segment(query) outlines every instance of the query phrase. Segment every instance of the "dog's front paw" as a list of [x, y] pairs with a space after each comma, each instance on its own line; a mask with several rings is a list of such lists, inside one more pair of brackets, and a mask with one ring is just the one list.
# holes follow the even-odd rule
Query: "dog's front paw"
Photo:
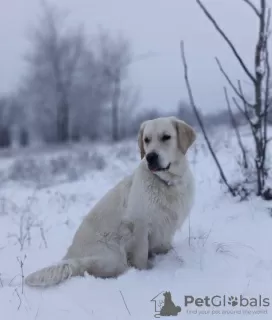
[[132, 263], [132, 267], [133, 265], [136, 269], [141, 270], [145, 270], [150, 269], [150, 265], [148, 260], [146, 261], [135, 261], [135, 259]]
[[133, 254], [129, 254], [128, 257], [128, 264], [133, 267], [139, 270], [143, 270], [150, 269], [150, 264], [148, 258], [147, 260], [147, 255], [146, 257], [141, 255]]

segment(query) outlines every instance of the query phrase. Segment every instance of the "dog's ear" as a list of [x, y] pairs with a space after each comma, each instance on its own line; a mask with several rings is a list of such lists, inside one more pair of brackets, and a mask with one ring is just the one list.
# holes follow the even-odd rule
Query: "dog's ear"
[[143, 159], [145, 155], [144, 147], [143, 142], [143, 133], [145, 125], [146, 122], [143, 122], [140, 127], [138, 135], [138, 147], [139, 145], [141, 159]]
[[189, 125], [183, 121], [173, 117], [173, 122], [175, 126], [177, 131], [178, 145], [183, 154], [185, 155], [189, 147], [193, 144], [196, 139], [196, 133], [194, 129]]

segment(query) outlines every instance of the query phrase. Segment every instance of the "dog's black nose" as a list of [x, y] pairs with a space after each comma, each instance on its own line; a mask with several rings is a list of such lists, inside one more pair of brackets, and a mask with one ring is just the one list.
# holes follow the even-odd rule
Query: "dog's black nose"
[[146, 155], [146, 159], [149, 165], [153, 165], [157, 164], [158, 160], [158, 154], [155, 152], [151, 152]]

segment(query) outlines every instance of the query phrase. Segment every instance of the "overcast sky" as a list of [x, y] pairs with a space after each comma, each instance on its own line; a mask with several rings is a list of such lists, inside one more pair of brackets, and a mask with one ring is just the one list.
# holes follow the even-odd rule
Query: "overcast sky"
[[[67, 8], [70, 12], [70, 24], [84, 23], [86, 33], [92, 35], [100, 25], [114, 32], [121, 32], [131, 40], [133, 50], [135, 55], [151, 52], [156, 54], [146, 60], [134, 64], [131, 68], [134, 83], [141, 87], [144, 106], [172, 109], [176, 107], [178, 100], [182, 99], [187, 100], [187, 92], [184, 85], [183, 72], [180, 56], [179, 41], [183, 39], [185, 44], [193, 90], [197, 101], [203, 112], [213, 110], [224, 107], [223, 89], [224, 81], [214, 61], [214, 56], [218, 56], [233, 78], [245, 80], [244, 87], [250, 92], [250, 85], [232, 56], [228, 47], [215, 31], [194, 0], [53, 0], [60, 7]], [[25, 35], [28, 26], [35, 23], [39, 9], [39, 0], [0, 0], [1, 5], [0, 18], [0, 29], [1, 51], [0, 68], [1, 72], [0, 85], [0, 92], [6, 92], [15, 88], [24, 70], [24, 64], [21, 57], [28, 45]], [[242, 0], [203, 0], [230, 37], [249, 66], [253, 66], [254, 45], [257, 34], [257, 21], [251, 9], [245, 5]]]

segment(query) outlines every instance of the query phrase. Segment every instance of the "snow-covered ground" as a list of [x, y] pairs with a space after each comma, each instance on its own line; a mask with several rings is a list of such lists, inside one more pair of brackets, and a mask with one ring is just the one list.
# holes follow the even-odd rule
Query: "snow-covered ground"
[[[181, 306], [181, 311], [176, 318], [189, 319], [240, 319], [249, 317], [255, 319], [272, 319], [272, 308], [263, 306], [239, 306], [240, 295], [249, 299], [269, 298], [272, 304], [272, 258], [271, 254], [272, 230], [272, 212], [271, 203], [262, 201], [253, 196], [247, 201], [240, 201], [226, 194], [224, 186], [219, 183], [218, 173], [201, 138], [197, 142], [188, 155], [197, 183], [197, 192], [196, 201], [189, 220], [185, 223], [175, 239], [175, 249], [166, 255], [156, 257], [154, 269], [146, 271], [139, 271], [132, 269], [117, 279], [102, 280], [89, 276], [82, 278], [74, 278], [56, 287], [41, 290], [25, 287], [20, 283], [23, 276], [39, 268], [57, 261], [62, 257], [83, 217], [109, 188], [113, 187], [119, 180], [134, 169], [139, 161], [136, 141], [121, 143], [117, 145], [86, 145], [66, 147], [59, 151], [55, 150], [15, 152], [3, 155], [0, 166], [0, 320], [26, 320], [37, 319], [41, 320], [80, 319], [153, 319], [156, 312], [155, 303], [157, 308], [163, 298], [162, 292], [170, 291], [175, 304]], [[219, 136], [214, 142], [222, 164], [231, 181], [239, 180], [241, 174], [237, 168], [236, 147], [229, 134]], [[216, 307], [190, 305], [185, 307], [185, 295], [197, 298], [211, 297], [216, 296], [226, 296], [226, 306]], [[238, 305], [228, 305], [228, 296], [238, 297]], [[159, 294], [155, 301], [150, 300]], [[217, 304], [220, 297], [214, 299]]]

